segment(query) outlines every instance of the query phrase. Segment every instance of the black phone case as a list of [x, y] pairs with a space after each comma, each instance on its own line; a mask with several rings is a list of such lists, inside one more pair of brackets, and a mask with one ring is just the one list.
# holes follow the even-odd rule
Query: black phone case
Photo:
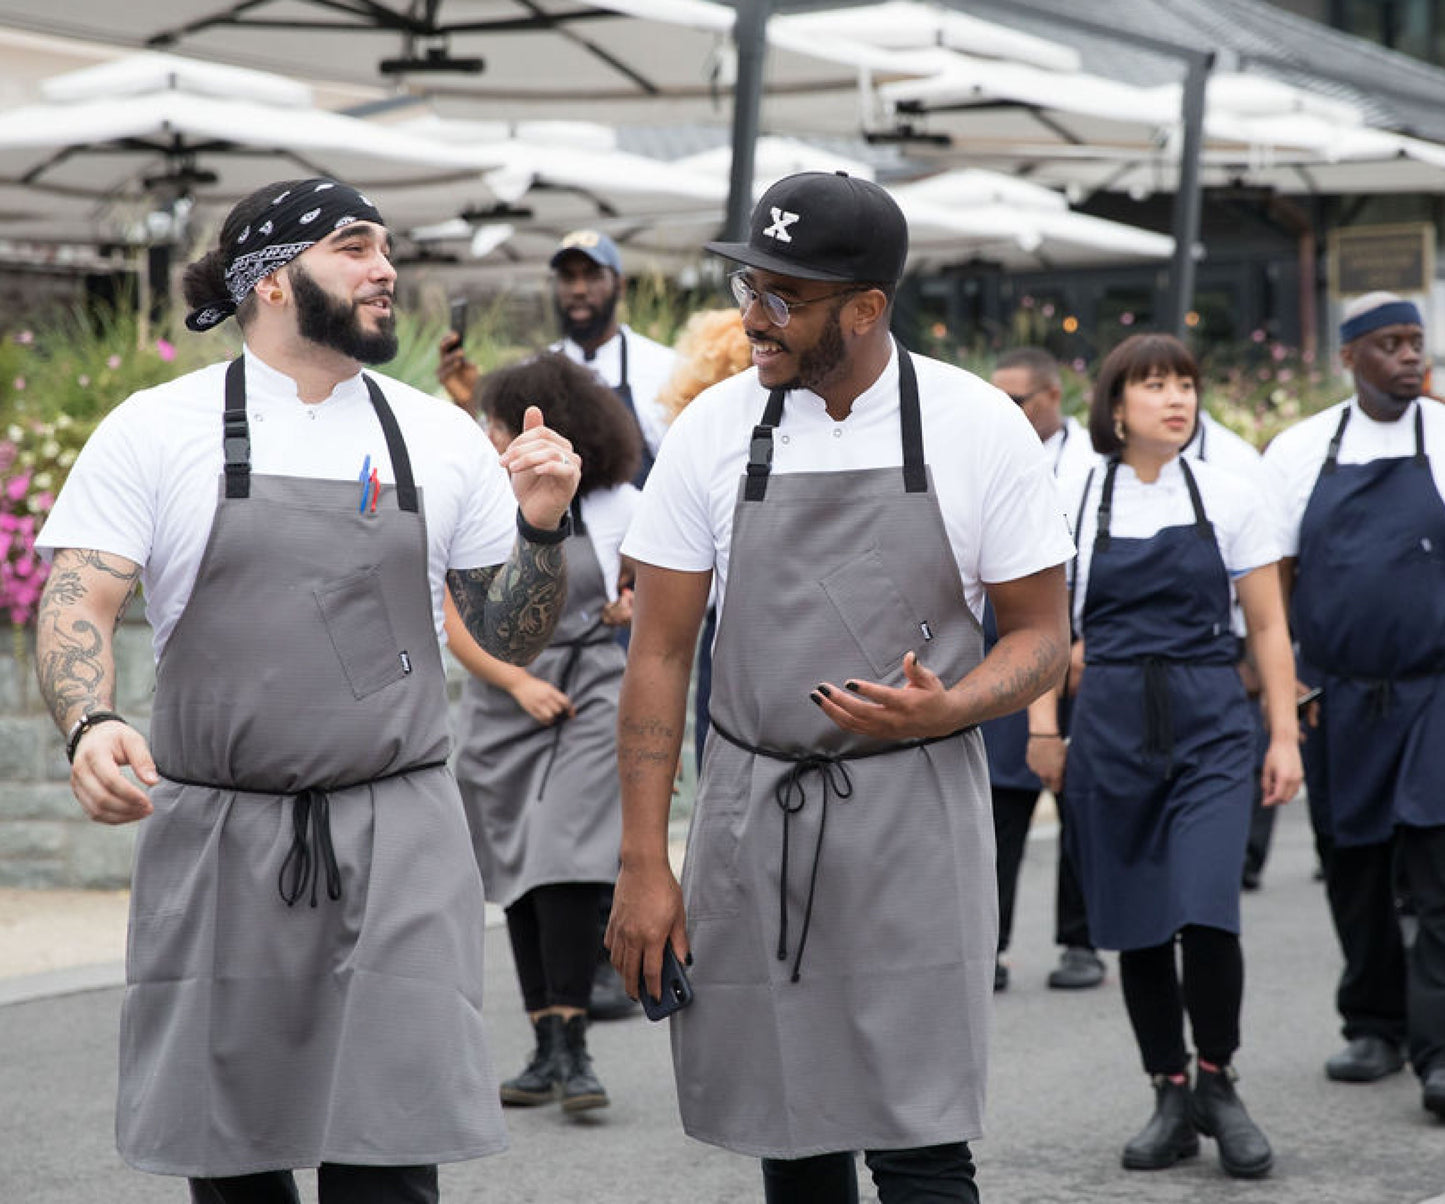
[[662, 999], [651, 998], [644, 979], [639, 981], [639, 996], [648, 1019], [655, 1021], [664, 1019], [688, 1005], [693, 1000], [693, 990], [682, 966], [678, 961], [669, 942], [664, 947], [661, 975]]

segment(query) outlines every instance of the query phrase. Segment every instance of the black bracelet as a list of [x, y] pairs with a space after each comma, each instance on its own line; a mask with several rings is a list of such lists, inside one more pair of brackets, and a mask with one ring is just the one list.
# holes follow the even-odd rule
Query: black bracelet
[[535, 527], [526, 520], [519, 507], [516, 518], [518, 530], [523, 538], [529, 542], [541, 545], [555, 545], [564, 542], [572, 533], [572, 522], [570, 512], [564, 514], [560, 524], [555, 530], [546, 530]]
[[66, 753], [68, 761], [73, 763], [80, 739], [93, 727], [103, 722], [112, 721], [127, 723], [120, 714], [109, 710], [98, 710], [83, 714], [72, 726], [66, 738]]

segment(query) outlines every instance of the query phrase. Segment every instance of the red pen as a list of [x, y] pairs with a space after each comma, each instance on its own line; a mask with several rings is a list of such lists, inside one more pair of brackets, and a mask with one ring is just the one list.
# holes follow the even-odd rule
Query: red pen
[[377, 469], [373, 468], [369, 481], [371, 489], [370, 510], [374, 514], [376, 511], [379, 498], [380, 486], [379, 477]]

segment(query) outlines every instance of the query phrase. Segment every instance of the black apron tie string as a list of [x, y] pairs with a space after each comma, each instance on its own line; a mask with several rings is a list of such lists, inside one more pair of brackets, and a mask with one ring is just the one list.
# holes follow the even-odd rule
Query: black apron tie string
[[1165, 777], [1171, 773], [1174, 738], [1169, 682], [1169, 661], [1163, 657], [1148, 656], [1141, 659], [1143, 682], [1144, 756], [1163, 758]]
[[751, 754], [789, 763], [790, 767], [775, 789], [775, 799], [783, 816], [780, 892], [780, 930], [777, 956], [780, 961], [787, 960], [788, 932], [787, 895], [791, 816], [802, 810], [807, 798], [802, 781], [804, 774], [815, 773], [822, 779], [823, 791], [818, 835], [816, 841], [803, 923], [790, 980], [799, 982], [802, 957], [811, 923], [830, 791], [840, 799], [851, 798], [854, 788], [845, 763], [921, 748], [955, 738], [975, 729], [973, 724], [942, 736], [905, 741], [865, 751], [830, 754], [793, 754], [750, 744], [730, 733], [713, 718], [710, 726], [727, 742]]
[[839, 799], [849, 799], [853, 793], [852, 782], [845, 763], [836, 757], [818, 754], [795, 761], [775, 789], [775, 799], [783, 815], [780, 876], [780, 915], [777, 960], [786, 961], [788, 954], [788, 914], [786, 885], [789, 877], [790, 817], [805, 806], [806, 794], [802, 779], [806, 774], [817, 773], [822, 785], [821, 808], [802, 926], [791, 974], [791, 981], [799, 982], [801, 961], [810, 928], [828, 809], [829, 791]]
[[296, 794], [292, 801], [293, 841], [278, 875], [278, 888], [283, 901], [291, 908], [310, 886], [310, 906], [314, 908], [318, 905], [317, 889], [320, 875], [317, 867], [324, 869], [327, 895], [334, 902], [342, 897], [341, 877], [332, 842], [329, 818], [329, 799], [326, 791], [307, 789]]
[[[583, 651], [588, 647], [605, 645], [614, 642], [610, 634], [601, 639], [594, 638], [598, 632], [605, 630], [605, 625], [600, 618], [574, 640], [552, 642], [550, 648], [568, 648], [568, 654], [563, 664], [557, 687], [564, 694], [568, 693]], [[563, 713], [550, 726], [552, 733], [551, 746], [537, 790], [538, 801], [544, 796], [546, 786], [559, 751], [563, 726], [569, 717]]]

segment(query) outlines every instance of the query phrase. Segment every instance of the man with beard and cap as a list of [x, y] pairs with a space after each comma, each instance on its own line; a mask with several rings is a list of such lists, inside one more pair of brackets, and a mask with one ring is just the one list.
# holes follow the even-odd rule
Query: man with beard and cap
[[[549, 348], [591, 368], [616, 393], [636, 419], [643, 441], [643, 460], [633, 484], [643, 485], [668, 426], [668, 414], [657, 398], [676, 370], [673, 351], [619, 322], [616, 311], [626, 284], [619, 250], [609, 235], [593, 230], [579, 230], [565, 235], [550, 260], [554, 306], [563, 337]], [[456, 331], [442, 338], [438, 377], [456, 402], [474, 414], [478, 369], [465, 358]]]
[[[271, 184], [239, 202], [222, 225], [219, 245], [186, 271], [187, 326], [201, 331], [235, 315], [246, 339], [243, 355], [132, 396], [105, 419], [82, 451], [38, 541], [54, 558], [36, 625], [41, 690], [66, 739], [74, 794], [97, 823], [138, 822], [120, 1051], [117, 1139], [123, 1158], [138, 1169], [190, 1178], [192, 1201], [295, 1204], [294, 1167], [318, 1166], [319, 1200], [335, 1204], [436, 1201], [437, 1163], [493, 1154], [507, 1145], [482, 1024], [482, 889], [449, 756], [448, 714], [439, 642], [445, 588], [477, 640], [495, 655], [522, 664], [547, 645], [566, 593], [562, 547], [580, 467], [569, 445], [529, 412], [525, 430], [500, 457], [463, 414], [397, 381], [360, 370], [395, 355], [394, 272], [383, 218], [364, 196], [336, 180], [312, 179]], [[148, 740], [114, 711], [112, 633], [139, 581], [155, 636], [158, 675]]]
[[[883, 1200], [977, 1200], [969, 1141], [980, 1136], [997, 930], [994, 844], [981, 722], [1020, 708], [1060, 678], [1069, 652], [1063, 567], [1073, 551], [1050, 469], [1030, 424], [1007, 397], [967, 372], [905, 351], [888, 333], [893, 297], [907, 257], [907, 222], [884, 188], [843, 174], [802, 173], [773, 184], [754, 210], [747, 242], [708, 245], [742, 267], [729, 278], [753, 349], [753, 368], [702, 393], [673, 423], [623, 548], [638, 564], [633, 640], [618, 715], [623, 814], [622, 863], [607, 944], [624, 981], [658, 998], [664, 946], [692, 965], [694, 1000], [671, 1021], [678, 1094], [684, 1129], [697, 1139], [761, 1158], [768, 1201], [857, 1200], [853, 1151], [863, 1150]], [[715, 577], [719, 611], [709, 732], [681, 888], [668, 863], [667, 820], [695, 640]], [[985, 659], [980, 621], [987, 596], [1001, 637]]]
[[[1310, 806], [1332, 916], [1345, 961], [1336, 997], [1347, 1045], [1326, 1061], [1326, 1076], [1339, 1082], [1369, 1082], [1402, 1069], [1405, 1050], [1422, 1084], [1424, 1107], [1445, 1120], [1445, 791], [1445, 466], [1445, 409], [1422, 393], [1426, 364], [1422, 315], [1414, 304], [1387, 293], [1371, 293], [1347, 307], [1340, 330], [1343, 363], [1354, 376], [1356, 395], [1278, 435], [1264, 455], [1276, 479], [1284, 520], [1292, 631], [1297, 641], [1301, 680], [1323, 687], [1318, 702], [1309, 706], [1305, 763]], [[1401, 887], [1414, 904], [1419, 925], [1413, 943], [1404, 942], [1395, 901]]]

